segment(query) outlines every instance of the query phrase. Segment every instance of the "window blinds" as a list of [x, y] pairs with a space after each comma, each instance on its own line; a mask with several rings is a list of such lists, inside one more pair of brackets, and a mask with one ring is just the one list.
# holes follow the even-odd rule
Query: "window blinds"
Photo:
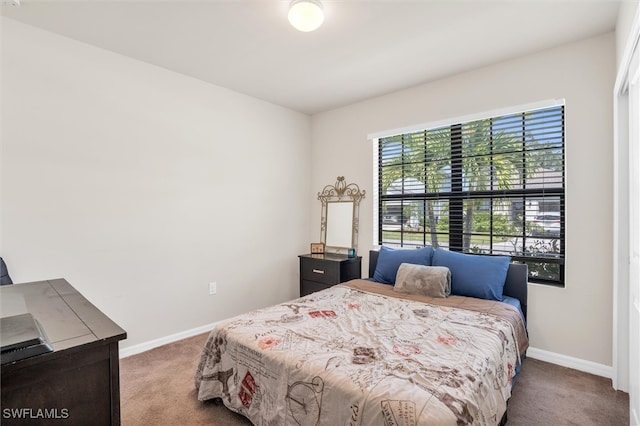
[[456, 251], [489, 255], [510, 255], [514, 260], [528, 263], [531, 281], [560, 285], [564, 283], [565, 186], [564, 157], [564, 104], [525, 112], [500, 116], [385, 137], [378, 139], [379, 244], [402, 246], [416, 246], [431, 245]]

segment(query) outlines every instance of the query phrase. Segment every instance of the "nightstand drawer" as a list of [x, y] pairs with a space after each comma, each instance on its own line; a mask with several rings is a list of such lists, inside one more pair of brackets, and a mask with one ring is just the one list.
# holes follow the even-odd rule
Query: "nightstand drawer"
[[340, 282], [340, 263], [336, 262], [329, 262], [319, 259], [311, 259], [307, 258], [302, 262], [301, 269], [301, 279], [304, 280], [317, 282], [327, 284], [335, 284]]

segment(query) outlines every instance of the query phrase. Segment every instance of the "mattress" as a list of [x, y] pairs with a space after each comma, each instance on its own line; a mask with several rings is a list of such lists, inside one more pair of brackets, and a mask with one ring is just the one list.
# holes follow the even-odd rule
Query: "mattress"
[[356, 280], [286, 303], [244, 314], [219, 323], [207, 339], [196, 373], [196, 386], [200, 401], [219, 397], [227, 407], [247, 417], [256, 425], [351, 425], [498, 424], [505, 411], [515, 369], [528, 345], [524, 324], [517, 309], [505, 303], [456, 296], [440, 299], [396, 293], [392, 287], [363, 280]]

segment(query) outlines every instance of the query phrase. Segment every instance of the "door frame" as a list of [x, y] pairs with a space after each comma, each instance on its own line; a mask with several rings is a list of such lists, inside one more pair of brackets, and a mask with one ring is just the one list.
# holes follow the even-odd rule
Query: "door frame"
[[[612, 382], [614, 389], [630, 392], [630, 420], [634, 424], [640, 415], [640, 407], [634, 406], [633, 401], [638, 401], [638, 395], [631, 395], [638, 388], [639, 383], [629, 383], [633, 380], [638, 381], [637, 377], [631, 378], [630, 362], [636, 363], [640, 360], [630, 360], [630, 344], [636, 344], [640, 330], [631, 330], [631, 312], [633, 301], [630, 300], [630, 266], [631, 254], [630, 245], [632, 241], [630, 237], [631, 229], [630, 198], [640, 196], [640, 194], [630, 194], [630, 121], [639, 119], [630, 115], [628, 90], [629, 74], [638, 71], [631, 69], [631, 63], [635, 49], [640, 49], [640, 6], [637, 8], [618, 70], [613, 92], [614, 120], [614, 180], [613, 267], [613, 373]], [[640, 161], [636, 160], [634, 167], [640, 168]], [[631, 332], [635, 337], [631, 339]], [[633, 123], [638, 126], [637, 120]]]

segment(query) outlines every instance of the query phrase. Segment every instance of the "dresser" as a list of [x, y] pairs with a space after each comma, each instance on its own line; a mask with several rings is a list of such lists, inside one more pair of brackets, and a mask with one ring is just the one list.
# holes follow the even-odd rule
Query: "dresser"
[[361, 256], [350, 258], [345, 255], [329, 254], [305, 254], [299, 255], [300, 261], [300, 295], [305, 296], [314, 292], [326, 289], [336, 284], [354, 279], [361, 279]]
[[86, 299], [63, 278], [29, 283], [0, 286], [0, 295], [2, 299], [2, 316], [9, 316], [29, 312], [39, 322], [53, 349], [51, 352], [3, 364], [1, 368], [1, 382], [2, 424], [45, 425], [55, 423], [74, 425], [120, 425], [119, 356], [118, 342], [126, 337], [126, 332]]

